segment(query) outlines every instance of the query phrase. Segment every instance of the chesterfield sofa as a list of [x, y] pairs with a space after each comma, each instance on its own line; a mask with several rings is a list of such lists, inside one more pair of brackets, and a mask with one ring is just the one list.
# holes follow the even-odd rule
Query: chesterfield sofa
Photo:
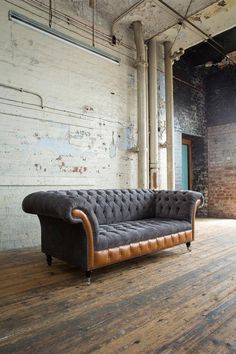
[[72, 265], [78, 266], [86, 271], [87, 280], [89, 285], [92, 270], [108, 265], [185, 243], [189, 247], [194, 238], [194, 225], [196, 210], [203, 200], [202, 194], [191, 191], [172, 191], [144, 189], [120, 189], [94, 190], [75, 190], [36, 192], [29, 195], [23, 200], [22, 208], [25, 212], [38, 215], [41, 226], [42, 252], [46, 254], [48, 265], [52, 264], [52, 256], [64, 261]]

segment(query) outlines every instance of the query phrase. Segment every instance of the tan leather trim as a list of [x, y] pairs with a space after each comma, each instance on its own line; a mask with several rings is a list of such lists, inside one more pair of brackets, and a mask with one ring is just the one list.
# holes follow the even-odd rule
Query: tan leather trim
[[87, 237], [88, 241], [88, 252], [87, 256], [88, 260], [88, 270], [99, 268], [107, 265], [123, 261], [129, 259], [133, 258], [167, 248], [169, 248], [182, 243], [190, 242], [194, 240], [195, 224], [195, 218], [197, 209], [201, 203], [199, 199], [196, 203], [192, 213], [192, 230], [182, 232], [175, 234], [148, 240], [140, 242], [100, 251], [94, 251], [94, 239], [92, 227], [90, 222], [86, 214], [82, 211], [78, 209], [74, 209], [72, 212], [72, 216], [75, 218], [81, 218]]
[[126, 260], [167, 248], [172, 247], [176, 245], [192, 241], [192, 230], [182, 232], [175, 234], [162, 237], [158, 237], [154, 239], [149, 240], [122, 246], [94, 252], [94, 268], [99, 268], [113, 263], [117, 263]]
[[94, 239], [92, 227], [90, 222], [86, 214], [82, 211], [78, 209], [74, 209], [73, 211], [72, 209], [72, 216], [75, 218], [80, 218], [82, 221], [87, 237], [88, 242], [87, 257], [88, 270], [92, 270], [94, 267]]
[[201, 200], [199, 198], [196, 202], [192, 212], [192, 240], [195, 240], [195, 223], [196, 213], [198, 208], [201, 204]]

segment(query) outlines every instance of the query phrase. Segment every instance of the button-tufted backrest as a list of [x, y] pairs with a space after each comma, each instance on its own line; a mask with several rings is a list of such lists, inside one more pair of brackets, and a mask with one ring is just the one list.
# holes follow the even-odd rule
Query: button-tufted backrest
[[202, 199], [202, 194], [197, 192], [189, 191], [169, 191], [163, 190], [161, 191], [157, 191], [156, 200], [156, 216], [162, 218], [167, 218], [187, 220], [187, 221], [191, 222], [192, 214], [192, 209], [198, 199]]
[[85, 199], [91, 206], [97, 218], [99, 224], [108, 224], [117, 223], [123, 221], [136, 220], [155, 217], [155, 191], [148, 189], [118, 189], [92, 190], [87, 190], [69, 191], [66, 193], [71, 193]]
[[103, 190], [62, 190], [43, 192], [44, 191], [32, 193], [24, 198], [22, 205], [24, 211], [30, 213], [58, 218], [70, 223], [77, 223], [81, 221], [72, 217], [72, 209], [79, 209], [86, 213], [92, 225], [93, 230], [97, 235], [100, 224], [110, 224], [122, 222], [156, 217], [161, 218], [183, 219], [191, 222], [192, 209], [197, 199], [202, 199], [202, 194], [197, 192], [188, 191], [184, 192], [178, 191], [157, 191], [149, 189], [107, 189]]

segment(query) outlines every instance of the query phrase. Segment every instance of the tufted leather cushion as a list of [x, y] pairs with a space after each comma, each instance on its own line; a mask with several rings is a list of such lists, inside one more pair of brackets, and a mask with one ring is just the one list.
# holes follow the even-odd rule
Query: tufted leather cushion
[[138, 257], [142, 255], [151, 253], [160, 250], [184, 243], [192, 241], [192, 229], [187, 231], [183, 231], [178, 233], [150, 239], [145, 241], [141, 241], [134, 243], [113, 248], [97, 251], [94, 252], [94, 268], [99, 268], [109, 264], [111, 264], [126, 260], [131, 258]]
[[157, 191], [155, 205], [155, 216], [162, 218], [169, 218], [181, 220], [185, 220], [191, 223], [192, 213], [192, 209], [198, 199], [203, 200], [202, 194], [197, 192], [189, 191], [169, 191], [163, 190], [161, 191]]
[[191, 230], [191, 223], [183, 220], [163, 219], [154, 218], [152, 219], [148, 219], [133, 221], [121, 222], [116, 224], [104, 225], [100, 225], [99, 229], [99, 233], [96, 241], [94, 246], [96, 251], [111, 248], [118, 247], [123, 245], [127, 245], [133, 243], [147, 240], [166, 235], [174, 234], [183, 231]]

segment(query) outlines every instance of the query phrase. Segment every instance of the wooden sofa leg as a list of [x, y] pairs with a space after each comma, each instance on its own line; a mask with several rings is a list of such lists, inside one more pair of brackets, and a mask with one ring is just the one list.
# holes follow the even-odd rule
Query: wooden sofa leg
[[52, 264], [52, 256], [48, 255], [46, 255], [46, 258], [48, 266], [51, 266]]
[[86, 271], [85, 273], [87, 281], [87, 285], [90, 285], [91, 283], [91, 273], [93, 272], [89, 271]]
[[188, 251], [191, 252], [191, 242], [187, 242], [186, 245]]

